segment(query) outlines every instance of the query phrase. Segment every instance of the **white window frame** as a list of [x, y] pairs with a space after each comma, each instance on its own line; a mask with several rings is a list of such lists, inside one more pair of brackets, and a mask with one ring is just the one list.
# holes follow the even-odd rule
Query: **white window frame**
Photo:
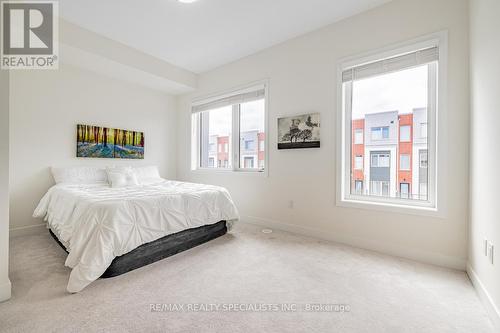
[[[447, 217], [446, 196], [446, 177], [447, 157], [446, 149], [437, 149], [445, 146], [445, 141], [447, 130], [447, 85], [448, 31], [441, 31], [401, 43], [395, 44], [367, 54], [351, 57], [347, 57], [340, 60], [337, 67], [337, 134], [336, 138], [337, 144], [336, 202], [337, 206], [375, 210], [407, 214], [431, 216], [442, 218]], [[343, 91], [342, 74], [344, 70], [364, 64], [431, 47], [438, 47], [439, 57], [439, 66], [428, 66], [437, 74], [429, 76], [437, 79], [429, 81], [428, 130], [428, 158], [429, 170], [428, 197], [428, 201], [404, 200], [397, 198], [377, 198], [369, 196], [357, 196], [350, 193], [351, 177], [350, 173], [351, 145], [351, 128], [352, 124], [350, 112], [345, 112], [352, 102], [347, 100], [347, 107], [343, 102]], [[348, 84], [346, 89], [350, 89]]]
[[[259, 169], [259, 165], [253, 169], [247, 169], [240, 166], [240, 125], [240, 111], [239, 104], [235, 104], [232, 110], [232, 132], [230, 137], [231, 143], [228, 153], [229, 160], [232, 158], [232, 168], [207, 168], [201, 167], [200, 154], [200, 113], [189, 113], [190, 118], [189, 123], [190, 152], [188, 162], [191, 167], [191, 172], [195, 173], [238, 174], [256, 175], [268, 177], [269, 173], [269, 165], [268, 140], [264, 139], [264, 170]], [[269, 114], [269, 80], [266, 79], [239, 86], [228, 90], [204, 96], [196, 97], [191, 100], [191, 105], [203, 103], [205, 101], [212, 101], [249, 91], [264, 87], [265, 110], [264, 111], [265, 123], [264, 132], [267, 139], [269, 136], [268, 120]]]

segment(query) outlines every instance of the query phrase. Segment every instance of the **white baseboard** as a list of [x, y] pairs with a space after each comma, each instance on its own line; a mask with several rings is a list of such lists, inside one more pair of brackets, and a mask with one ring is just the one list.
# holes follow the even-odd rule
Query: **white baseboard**
[[17, 237], [30, 235], [42, 233], [45, 228], [46, 230], [46, 225], [44, 222], [43, 224], [39, 224], [20, 227], [15, 228], [11, 228], [9, 232], [10, 232], [10, 238], [14, 238]]
[[465, 271], [466, 267], [466, 259], [453, 257], [431, 252], [411, 249], [398, 245], [393, 245], [381, 242], [329, 233], [327, 232], [300, 226], [252, 216], [242, 216], [241, 221], [261, 226], [280, 230], [316, 238], [340, 243], [360, 248], [394, 256], [443, 267]]
[[500, 311], [494, 302], [491, 296], [481, 281], [478, 276], [472, 268], [472, 267], [468, 262], [467, 267], [467, 273], [471, 281], [477, 292], [480, 299], [484, 305], [495, 327], [500, 331]]
[[7, 300], [11, 298], [11, 283], [9, 279], [7, 277], [6, 282], [4, 279], [0, 284], [0, 302], [6, 301]]

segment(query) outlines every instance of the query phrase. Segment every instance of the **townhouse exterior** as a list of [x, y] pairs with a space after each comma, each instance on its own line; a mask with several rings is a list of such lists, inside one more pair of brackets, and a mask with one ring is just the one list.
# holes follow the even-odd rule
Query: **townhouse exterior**
[[[240, 137], [240, 164], [241, 168], [260, 169], [264, 169], [265, 165], [265, 133], [255, 130], [249, 131], [241, 132]], [[229, 155], [232, 150], [232, 146], [228, 136], [221, 136], [213, 135], [209, 137], [208, 160], [208, 168], [230, 168]]]
[[401, 114], [397, 111], [391, 111], [368, 114], [362, 119], [356, 119], [352, 120], [351, 171], [351, 190], [352, 194], [394, 197], [405, 199], [427, 200], [427, 185], [428, 181], [427, 164], [428, 149], [427, 144], [427, 108], [415, 108], [411, 113]]

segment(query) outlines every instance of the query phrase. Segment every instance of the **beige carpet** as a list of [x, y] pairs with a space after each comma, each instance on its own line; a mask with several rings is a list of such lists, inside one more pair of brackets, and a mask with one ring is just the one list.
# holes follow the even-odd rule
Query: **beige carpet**
[[[13, 298], [8, 302], [0, 304], [0, 332], [7, 332], [441, 332], [493, 332], [492, 326], [465, 273], [417, 263], [336, 244], [276, 231], [271, 234], [264, 234], [255, 226], [238, 224], [232, 233], [196, 248], [116, 278], [98, 280], [78, 294], [69, 295], [65, 291], [69, 270], [63, 266], [65, 254], [47, 233], [12, 240], [11, 277], [13, 285]], [[231, 305], [243, 309], [264, 310], [267, 305], [273, 312], [226, 311]], [[320, 312], [306, 311], [309, 304], [323, 304]], [[348, 311], [338, 312], [339, 308], [325, 304], [345, 304]], [[219, 311], [207, 311], [212, 303], [225, 308]], [[151, 304], [158, 304], [164, 312], [151, 312]], [[288, 311], [273, 311], [283, 303], [288, 304]], [[172, 310], [183, 305], [184, 311]], [[196, 306], [203, 307], [203, 311], [196, 311]]]

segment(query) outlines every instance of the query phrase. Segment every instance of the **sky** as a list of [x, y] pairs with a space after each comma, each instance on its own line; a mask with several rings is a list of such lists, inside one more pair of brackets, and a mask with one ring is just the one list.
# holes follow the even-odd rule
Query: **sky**
[[353, 86], [353, 94], [352, 119], [358, 119], [363, 118], [366, 114], [398, 110], [400, 114], [405, 113], [411, 113], [413, 109], [427, 106], [427, 65], [417, 67], [401, 71], [360, 80], [354, 81]]
[[[240, 116], [241, 130], [242, 132], [254, 130], [258, 130], [264, 133], [265, 121], [264, 113], [265, 109], [265, 102], [264, 99], [241, 104]], [[209, 134], [210, 136], [214, 135], [225, 136], [229, 135], [232, 125], [232, 106], [231, 106], [210, 110], [209, 125]]]

